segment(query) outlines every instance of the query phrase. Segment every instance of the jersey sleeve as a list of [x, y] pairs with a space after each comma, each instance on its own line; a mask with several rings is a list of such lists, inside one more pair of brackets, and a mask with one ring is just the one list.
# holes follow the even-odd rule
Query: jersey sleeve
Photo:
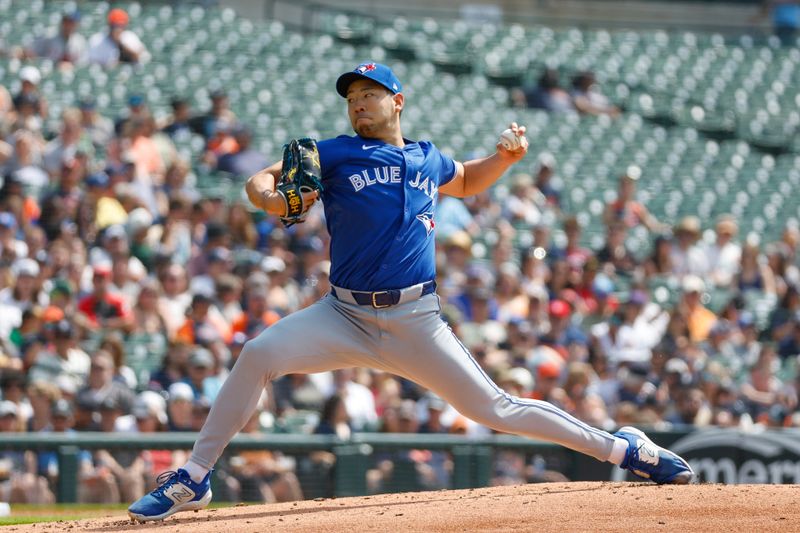
[[440, 170], [438, 174], [439, 180], [438, 186], [442, 186], [448, 183], [454, 179], [456, 172], [456, 165], [454, 160], [441, 152], [436, 147], [432, 145], [438, 158], [439, 158]]

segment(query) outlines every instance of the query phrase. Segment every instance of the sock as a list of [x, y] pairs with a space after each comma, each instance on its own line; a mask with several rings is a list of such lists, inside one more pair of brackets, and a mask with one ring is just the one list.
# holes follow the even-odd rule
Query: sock
[[208, 473], [209, 469], [203, 467], [191, 461], [182, 467], [189, 475], [192, 480], [196, 483], [201, 483]]
[[615, 441], [613, 445], [611, 453], [607, 461], [615, 464], [620, 465], [625, 459], [627, 453], [628, 447], [628, 441], [619, 437], [615, 437]]

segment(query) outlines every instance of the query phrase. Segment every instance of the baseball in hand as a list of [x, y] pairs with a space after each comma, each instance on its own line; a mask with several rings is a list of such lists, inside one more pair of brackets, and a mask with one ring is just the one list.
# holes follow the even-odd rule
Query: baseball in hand
[[522, 143], [522, 137], [517, 135], [513, 130], [509, 128], [502, 132], [500, 136], [499, 143], [506, 149], [510, 151], [516, 150], [520, 148]]

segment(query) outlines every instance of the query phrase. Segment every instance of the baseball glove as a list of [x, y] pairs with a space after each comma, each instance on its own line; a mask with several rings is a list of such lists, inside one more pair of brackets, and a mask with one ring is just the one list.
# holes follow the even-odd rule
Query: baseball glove
[[282, 171], [275, 190], [281, 195], [286, 205], [286, 215], [280, 218], [286, 227], [304, 221], [311, 204], [306, 205], [302, 194], [314, 191], [322, 192], [323, 188], [321, 181], [321, 171], [317, 146], [315, 140], [310, 138], [292, 139], [284, 146]]

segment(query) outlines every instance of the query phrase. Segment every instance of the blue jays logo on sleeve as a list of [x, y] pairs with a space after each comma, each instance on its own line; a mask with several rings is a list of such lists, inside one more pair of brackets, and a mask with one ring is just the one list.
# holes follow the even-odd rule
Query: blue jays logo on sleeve
[[433, 217], [433, 213], [429, 211], [416, 215], [416, 219], [423, 223], [425, 227], [428, 236], [434, 230], [435, 224]]

